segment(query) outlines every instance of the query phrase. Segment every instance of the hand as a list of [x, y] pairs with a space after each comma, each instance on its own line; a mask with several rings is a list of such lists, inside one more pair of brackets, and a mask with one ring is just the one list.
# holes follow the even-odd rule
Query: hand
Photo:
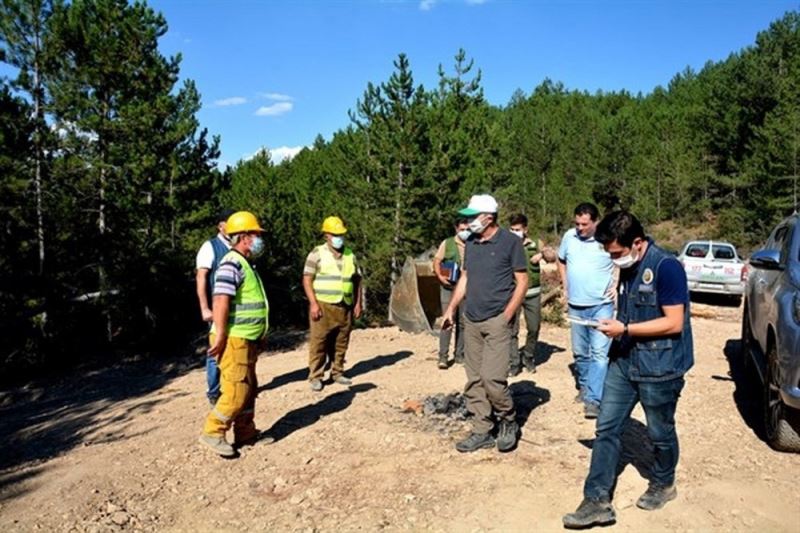
[[207, 354], [217, 358], [218, 362], [221, 359], [224, 352], [227, 340], [227, 334], [216, 334], [215, 337], [214, 344], [210, 347]]
[[321, 309], [318, 303], [311, 303], [309, 307], [309, 315], [313, 321], [317, 321], [321, 318], [323, 314]]
[[362, 307], [360, 302], [358, 302], [354, 305], [353, 312], [353, 317], [357, 319], [361, 317], [362, 313]]
[[504, 317], [506, 321], [506, 322], [510, 324], [514, 319], [516, 314], [516, 312], [510, 313], [509, 315], [509, 310], [507, 307], [503, 312]]
[[606, 291], [604, 295], [607, 298], [611, 299], [612, 301], [616, 301], [617, 293], [616, 286], [612, 285]]
[[537, 264], [541, 262], [542, 258], [542, 253], [537, 253], [531, 257], [530, 262], [533, 264]]
[[611, 338], [617, 338], [622, 336], [624, 332], [625, 327], [623, 323], [617, 320], [613, 319], [601, 319], [598, 321], [602, 324], [596, 328], [600, 332]]
[[440, 283], [445, 286], [451, 286], [452, 284], [449, 279], [448, 277], [441, 275], [437, 275], [437, 277]]
[[449, 330], [454, 325], [453, 318], [453, 313], [452, 309], [448, 307], [445, 311], [443, 315], [442, 328], [444, 330]]
[[202, 320], [205, 322], [212, 322], [213, 320], [213, 314], [211, 310], [209, 309], [203, 309], [201, 310]]

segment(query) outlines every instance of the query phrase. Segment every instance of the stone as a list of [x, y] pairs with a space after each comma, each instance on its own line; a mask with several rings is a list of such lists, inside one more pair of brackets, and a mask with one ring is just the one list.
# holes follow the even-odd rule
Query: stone
[[128, 515], [124, 512], [120, 511], [115, 513], [110, 517], [113, 523], [121, 526], [127, 524], [129, 520]]

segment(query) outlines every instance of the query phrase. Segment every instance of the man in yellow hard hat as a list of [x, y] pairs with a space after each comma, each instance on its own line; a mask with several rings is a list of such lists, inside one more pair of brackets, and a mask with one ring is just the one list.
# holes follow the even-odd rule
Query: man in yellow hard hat
[[361, 316], [360, 278], [355, 256], [350, 248], [344, 246], [344, 237], [347, 230], [340, 217], [330, 216], [324, 220], [321, 230], [325, 237], [326, 242], [314, 248], [308, 255], [304, 266], [303, 287], [309, 302], [310, 337], [309, 342], [309, 380], [312, 391], [318, 392], [322, 390], [326, 361], [331, 360], [331, 380], [342, 385], [351, 385], [351, 380], [344, 375], [345, 356], [354, 319]]
[[[213, 325], [211, 330], [209, 355], [217, 358], [221, 374], [221, 395], [206, 419], [200, 442], [222, 456], [231, 457], [236, 455], [235, 448], [255, 442], [259, 436], [254, 424], [255, 397], [257, 393], [256, 364], [258, 353], [265, 341], [268, 328], [269, 305], [261, 279], [251, 264], [252, 260], [263, 252], [264, 242], [261, 235], [264, 231], [253, 214], [245, 211], [239, 211], [230, 216], [226, 224], [226, 230], [231, 240], [231, 249], [221, 260], [215, 275], [213, 294]], [[225, 435], [232, 425], [234, 432], [234, 447], [226, 441]]]

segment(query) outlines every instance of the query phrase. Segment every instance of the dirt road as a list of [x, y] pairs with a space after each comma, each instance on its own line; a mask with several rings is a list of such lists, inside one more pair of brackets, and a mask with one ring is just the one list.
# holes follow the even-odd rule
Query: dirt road
[[[255, 419], [261, 428], [272, 428], [278, 442], [246, 448], [237, 460], [223, 460], [198, 447], [196, 441], [207, 407], [203, 398], [204, 372], [172, 366], [134, 365], [70, 380], [43, 390], [27, 389], [5, 392], [0, 399], [0, 418], [6, 438], [0, 457], [0, 526], [5, 530], [115, 531], [119, 530], [220, 531], [340, 531], [363, 530], [504, 531], [561, 530], [561, 516], [579, 504], [593, 437], [593, 422], [583, 419], [568, 366], [571, 361], [568, 329], [543, 326], [539, 371], [513, 378], [513, 392], [524, 422], [523, 439], [516, 451], [501, 456], [495, 449], [460, 455], [452, 446], [466, 427], [400, 411], [404, 400], [460, 390], [465, 380], [462, 367], [441, 371], [435, 368], [435, 339], [390, 329], [356, 330], [348, 365], [355, 384], [350, 389], [331, 384], [320, 394], [311, 393], [305, 380], [305, 344], [260, 357], [258, 374], [262, 387]], [[696, 365], [689, 374], [677, 415], [682, 448], [677, 499], [661, 511], [646, 513], [633, 504], [646, 487], [646, 468], [651, 459], [641, 411], [635, 411], [625, 436], [625, 466], [616, 488], [617, 530], [744, 531], [800, 531], [800, 456], [774, 452], [756, 435], [758, 402], [748, 399], [737, 363], [739, 328], [734, 316], [715, 320], [694, 319]]]

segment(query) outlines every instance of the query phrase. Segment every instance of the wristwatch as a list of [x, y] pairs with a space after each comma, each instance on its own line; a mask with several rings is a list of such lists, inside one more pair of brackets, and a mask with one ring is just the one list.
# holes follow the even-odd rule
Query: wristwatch
[[628, 334], [629, 329], [628, 327], [628, 323], [625, 323], [624, 326], [624, 330], [623, 334], [624, 336], [628, 336], [629, 332]]

